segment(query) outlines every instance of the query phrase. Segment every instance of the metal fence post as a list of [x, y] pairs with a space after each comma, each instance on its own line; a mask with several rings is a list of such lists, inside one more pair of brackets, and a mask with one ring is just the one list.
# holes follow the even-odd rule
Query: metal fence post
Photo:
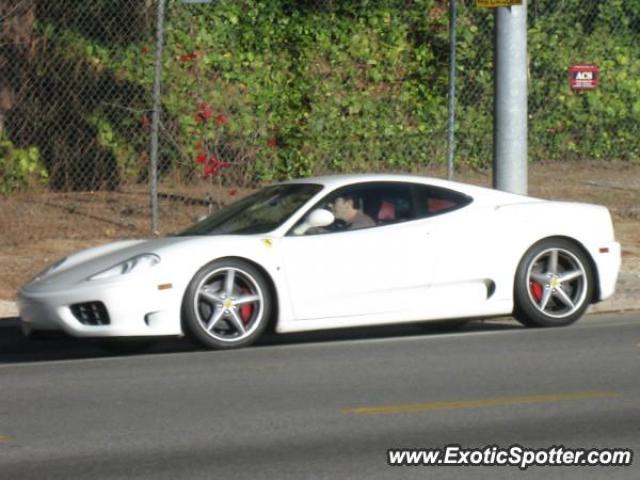
[[151, 227], [152, 235], [158, 235], [159, 231], [158, 179], [159, 132], [161, 117], [161, 93], [162, 65], [164, 38], [165, 0], [158, 0], [157, 23], [157, 33], [155, 59], [155, 74], [153, 90], [153, 107], [151, 131], [150, 164], [149, 170], [150, 192], [151, 216]]
[[527, 0], [523, 0], [522, 6], [502, 7], [496, 8], [495, 39], [495, 75], [494, 120], [493, 175], [493, 184], [496, 189], [522, 194], [527, 194], [527, 170], [528, 150], [527, 136], [528, 130], [527, 79]]
[[448, 180], [453, 179], [454, 173], [455, 137], [455, 115], [456, 93], [456, 57], [457, 35], [457, 0], [450, 0], [449, 19], [449, 82], [448, 105]]

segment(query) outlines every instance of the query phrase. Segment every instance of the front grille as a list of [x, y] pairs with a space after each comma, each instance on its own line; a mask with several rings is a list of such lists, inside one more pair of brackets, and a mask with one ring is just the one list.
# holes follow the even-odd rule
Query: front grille
[[106, 308], [102, 302], [94, 301], [96, 302], [90, 302], [75, 304], [71, 306], [71, 311], [77, 320], [84, 325], [94, 326], [109, 325], [110, 321], [109, 315]]

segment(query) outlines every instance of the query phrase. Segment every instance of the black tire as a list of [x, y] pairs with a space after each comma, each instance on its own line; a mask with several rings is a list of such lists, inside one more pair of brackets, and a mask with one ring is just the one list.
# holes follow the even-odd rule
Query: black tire
[[[269, 285], [263, 274], [250, 263], [237, 259], [222, 259], [210, 263], [201, 268], [190, 282], [183, 299], [183, 321], [186, 332], [208, 349], [229, 349], [247, 346], [255, 342], [267, 327], [272, 310], [272, 301]], [[256, 300], [247, 301], [252, 298]]]
[[514, 287], [514, 317], [527, 327], [546, 327], [565, 326], [573, 323], [581, 317], [592, 301], [594, 284], [594, 277], [589, 259], [582, 249], [569, 240], [558, 238], [549, 238], [536, 243], [525, 253], [520, 262], [516, 273]]

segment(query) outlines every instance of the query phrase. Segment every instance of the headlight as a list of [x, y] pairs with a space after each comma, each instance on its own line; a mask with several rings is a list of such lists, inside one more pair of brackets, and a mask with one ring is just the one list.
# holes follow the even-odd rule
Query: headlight
[[101, 280], [116, 277], [122, 275], [128, 274], [135, 271], [141, 271], [155, 266], [160, 263], [160, 257], [153, 254], [142, 254], [120, 263], [104, 271], [89, 277], [89, 280]]
[[35, 275], [28, 283], [32, 283], [38, 281], [43, 278], [52, 273], [62, 265], [67, 259], [67, 257], [65, 257], [48, 266], [44, 269]]

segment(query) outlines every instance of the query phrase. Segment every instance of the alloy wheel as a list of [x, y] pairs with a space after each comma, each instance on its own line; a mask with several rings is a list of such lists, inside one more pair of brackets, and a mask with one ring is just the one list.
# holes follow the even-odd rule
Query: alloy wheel
[[257, 280], [249, 273], [241, 269], [233, 267], [224, 267], [213, 270], [203, 277], [196, 287], [196, 294], [193, 300], [196, 317], [203, 331], [209, 336], [219, 341], [226, 342], [238, 342], [250, 336], [258, 327], [264, 312], [264, 294]]
[[567, 250], [560, 248], [549, 248], [536, 255], [529, 265], [526, 277], [527, 281], [529, 298], [538, 311], [547, 316], [558, 319], [569, 317], [582, 307], [587, 297], [587, 274], [584, 266], [577, 256]]

